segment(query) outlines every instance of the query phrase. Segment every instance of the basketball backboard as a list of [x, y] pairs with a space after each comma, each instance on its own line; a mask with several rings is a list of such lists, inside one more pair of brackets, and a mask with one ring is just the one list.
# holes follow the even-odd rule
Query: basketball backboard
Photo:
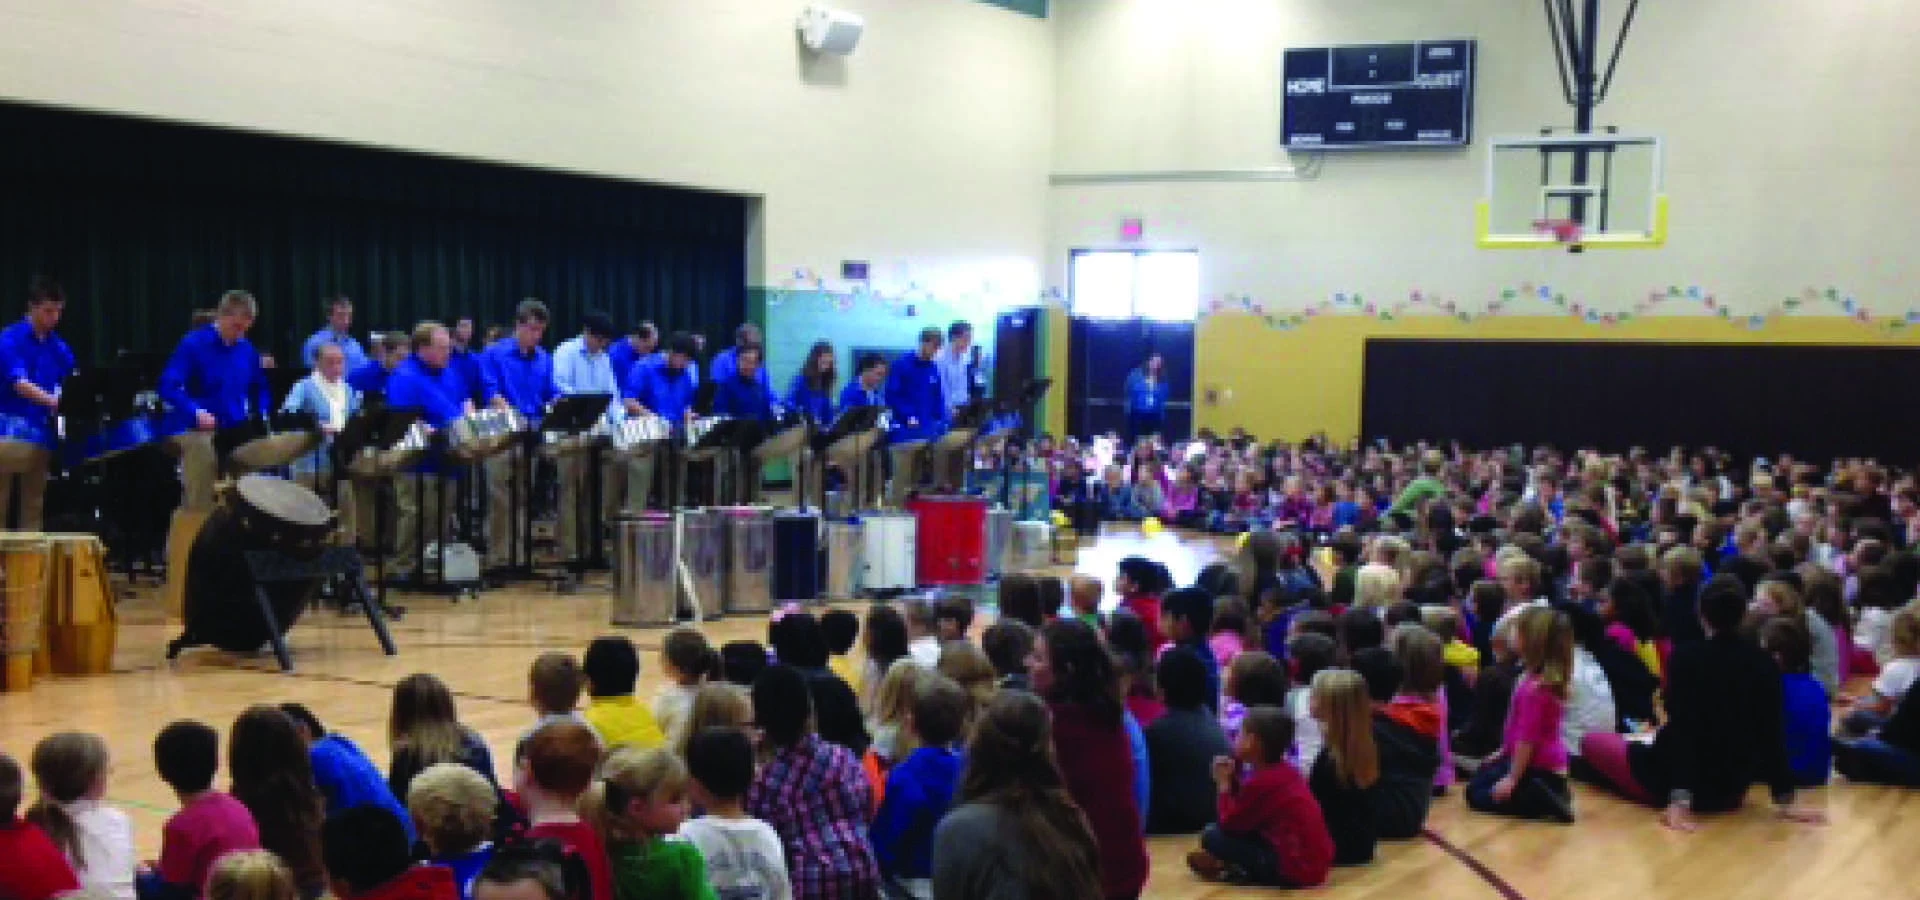
[[1497, 138], [1489, 142], [1485, 192], [1477, 211], [1477, 241], [1482, 249], [1646, 249], [1664, 246], [1667, 233], [1667, 202], [1662, 183], [1662, 145], [1659, 137], [1598, 133]]

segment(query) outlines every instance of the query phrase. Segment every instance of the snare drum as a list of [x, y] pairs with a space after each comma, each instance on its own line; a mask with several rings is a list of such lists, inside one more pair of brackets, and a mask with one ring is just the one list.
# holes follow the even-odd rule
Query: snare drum
[[0, 656], [4, 656], [4, 667], [0, 671], [0, 690], [23, 691], [31, 687], [35, 669], [35, 654], [41, 649], [45, 615], [51, 583], [51, 544], [41, 535], [0, 534]]

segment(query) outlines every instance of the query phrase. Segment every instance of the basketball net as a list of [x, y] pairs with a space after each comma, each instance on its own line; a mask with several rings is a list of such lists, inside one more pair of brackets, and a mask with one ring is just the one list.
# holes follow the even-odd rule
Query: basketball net
[[1582, 227], [1579, 222], [1571, 219], [1539, 219], [1532, 222], [1532, 227], [1537, 234], [1549, 235], [1559, 243], [1576, 247], [1581, 243]]

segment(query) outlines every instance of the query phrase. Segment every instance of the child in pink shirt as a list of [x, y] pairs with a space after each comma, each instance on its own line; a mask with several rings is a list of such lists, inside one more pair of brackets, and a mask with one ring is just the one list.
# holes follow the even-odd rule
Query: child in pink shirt
[[140, 900], [189, 900], [202, 896], [209, 873], [220, 858], [231, 852], [261, 849], [257, 826], [248, 808], [228, 794], [211, 787], [218, 770], [219, 734], [211, 727], [196, 721], [178, 721], [166, 726], [157, 736], [153, 745], [156, 769], [180, 799], [181, 808], [164, 824], [160, 857], [156, 867], [142, 872], [136, 881]]
[[1536, 605], [1520, 613], [1514, 632], [1525, 671], [1513, 693], [1501, 749], [1485, 761], [1466, 788], [1467, 803], [1475, 810], [1524, 818], [1543, 819], [1569, 824], [1575, 819], [1567, 778], [1569, 755], [1561, 735], [1573, 663], [1573, 628], [1565, 615], [1549, 607]]

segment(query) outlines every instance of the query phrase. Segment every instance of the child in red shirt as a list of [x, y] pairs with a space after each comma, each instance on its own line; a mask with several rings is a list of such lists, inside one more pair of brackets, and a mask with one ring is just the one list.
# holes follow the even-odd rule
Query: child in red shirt
[[1131, 556], [1120, 561], [1115, 581], [1115, 590], [1120, 596], [1119, 608], [1127, 610], [1142, 621], [1147, 630], [1149, 656], [1157, 656], [1159, 649], [1167, 643], [1167, 637], [1161, 629], [1161, 595], [1172, 586], [1171, 579], [1164, 566], [1140, 556]]
[[576, 812], [580, 798], [591, 785], [600, 759], [600, 742], [590, 727], [570, 722], [556, 722], [540, 727], [528, 741], [515, 773], [515, 788], [526, 809], [529, 824], [526, 837], [556, 841], [566, 853], [577, 855], [588, 870], [592, 900], [611, 900], [616, 896], [607, 850], [597, 831]]
[[163, 829], [161, 855], [156, 868], [141, 871], [136, 883], [140, 900], [191, 900], [202, 895], [214, 863], [230, 852], [260, 849], [259, 831], [249, 809], [231, 796], [211, 788], [219, 763], [219, 735], [213, 728], [196, 721], [177, 721], [165, 727], [156, 737], [153, 750], [157, 772], [178, 796], [182, 808], [167, 820]]
[[1219, 789], [1217, 824], [1207, 826], [1201, 836], [1201, 847], [1187, 855], [1188, 866], [1202, 879], [1302, 889], [1324, 883], [1334, 860], [1334, 846], [1319, 805], [1304, 778], [1285, 759], [1294, 739], [1294, 721], [1279, 707], [1261, 706], [1249, 710], [1234, 748], [1235, 757], [1216, 759], [1213, 773]]
[[19, 819], [17, 814], [24, 792], [24, 778], [21, 768], [12, 757], [0, 752], [0, 859], [6, 862], [0, 866], [0, 895], [15, 900], [45, 900], [80, 891], [81, 885], [71, 866], [60, 851], [39, 827]]

